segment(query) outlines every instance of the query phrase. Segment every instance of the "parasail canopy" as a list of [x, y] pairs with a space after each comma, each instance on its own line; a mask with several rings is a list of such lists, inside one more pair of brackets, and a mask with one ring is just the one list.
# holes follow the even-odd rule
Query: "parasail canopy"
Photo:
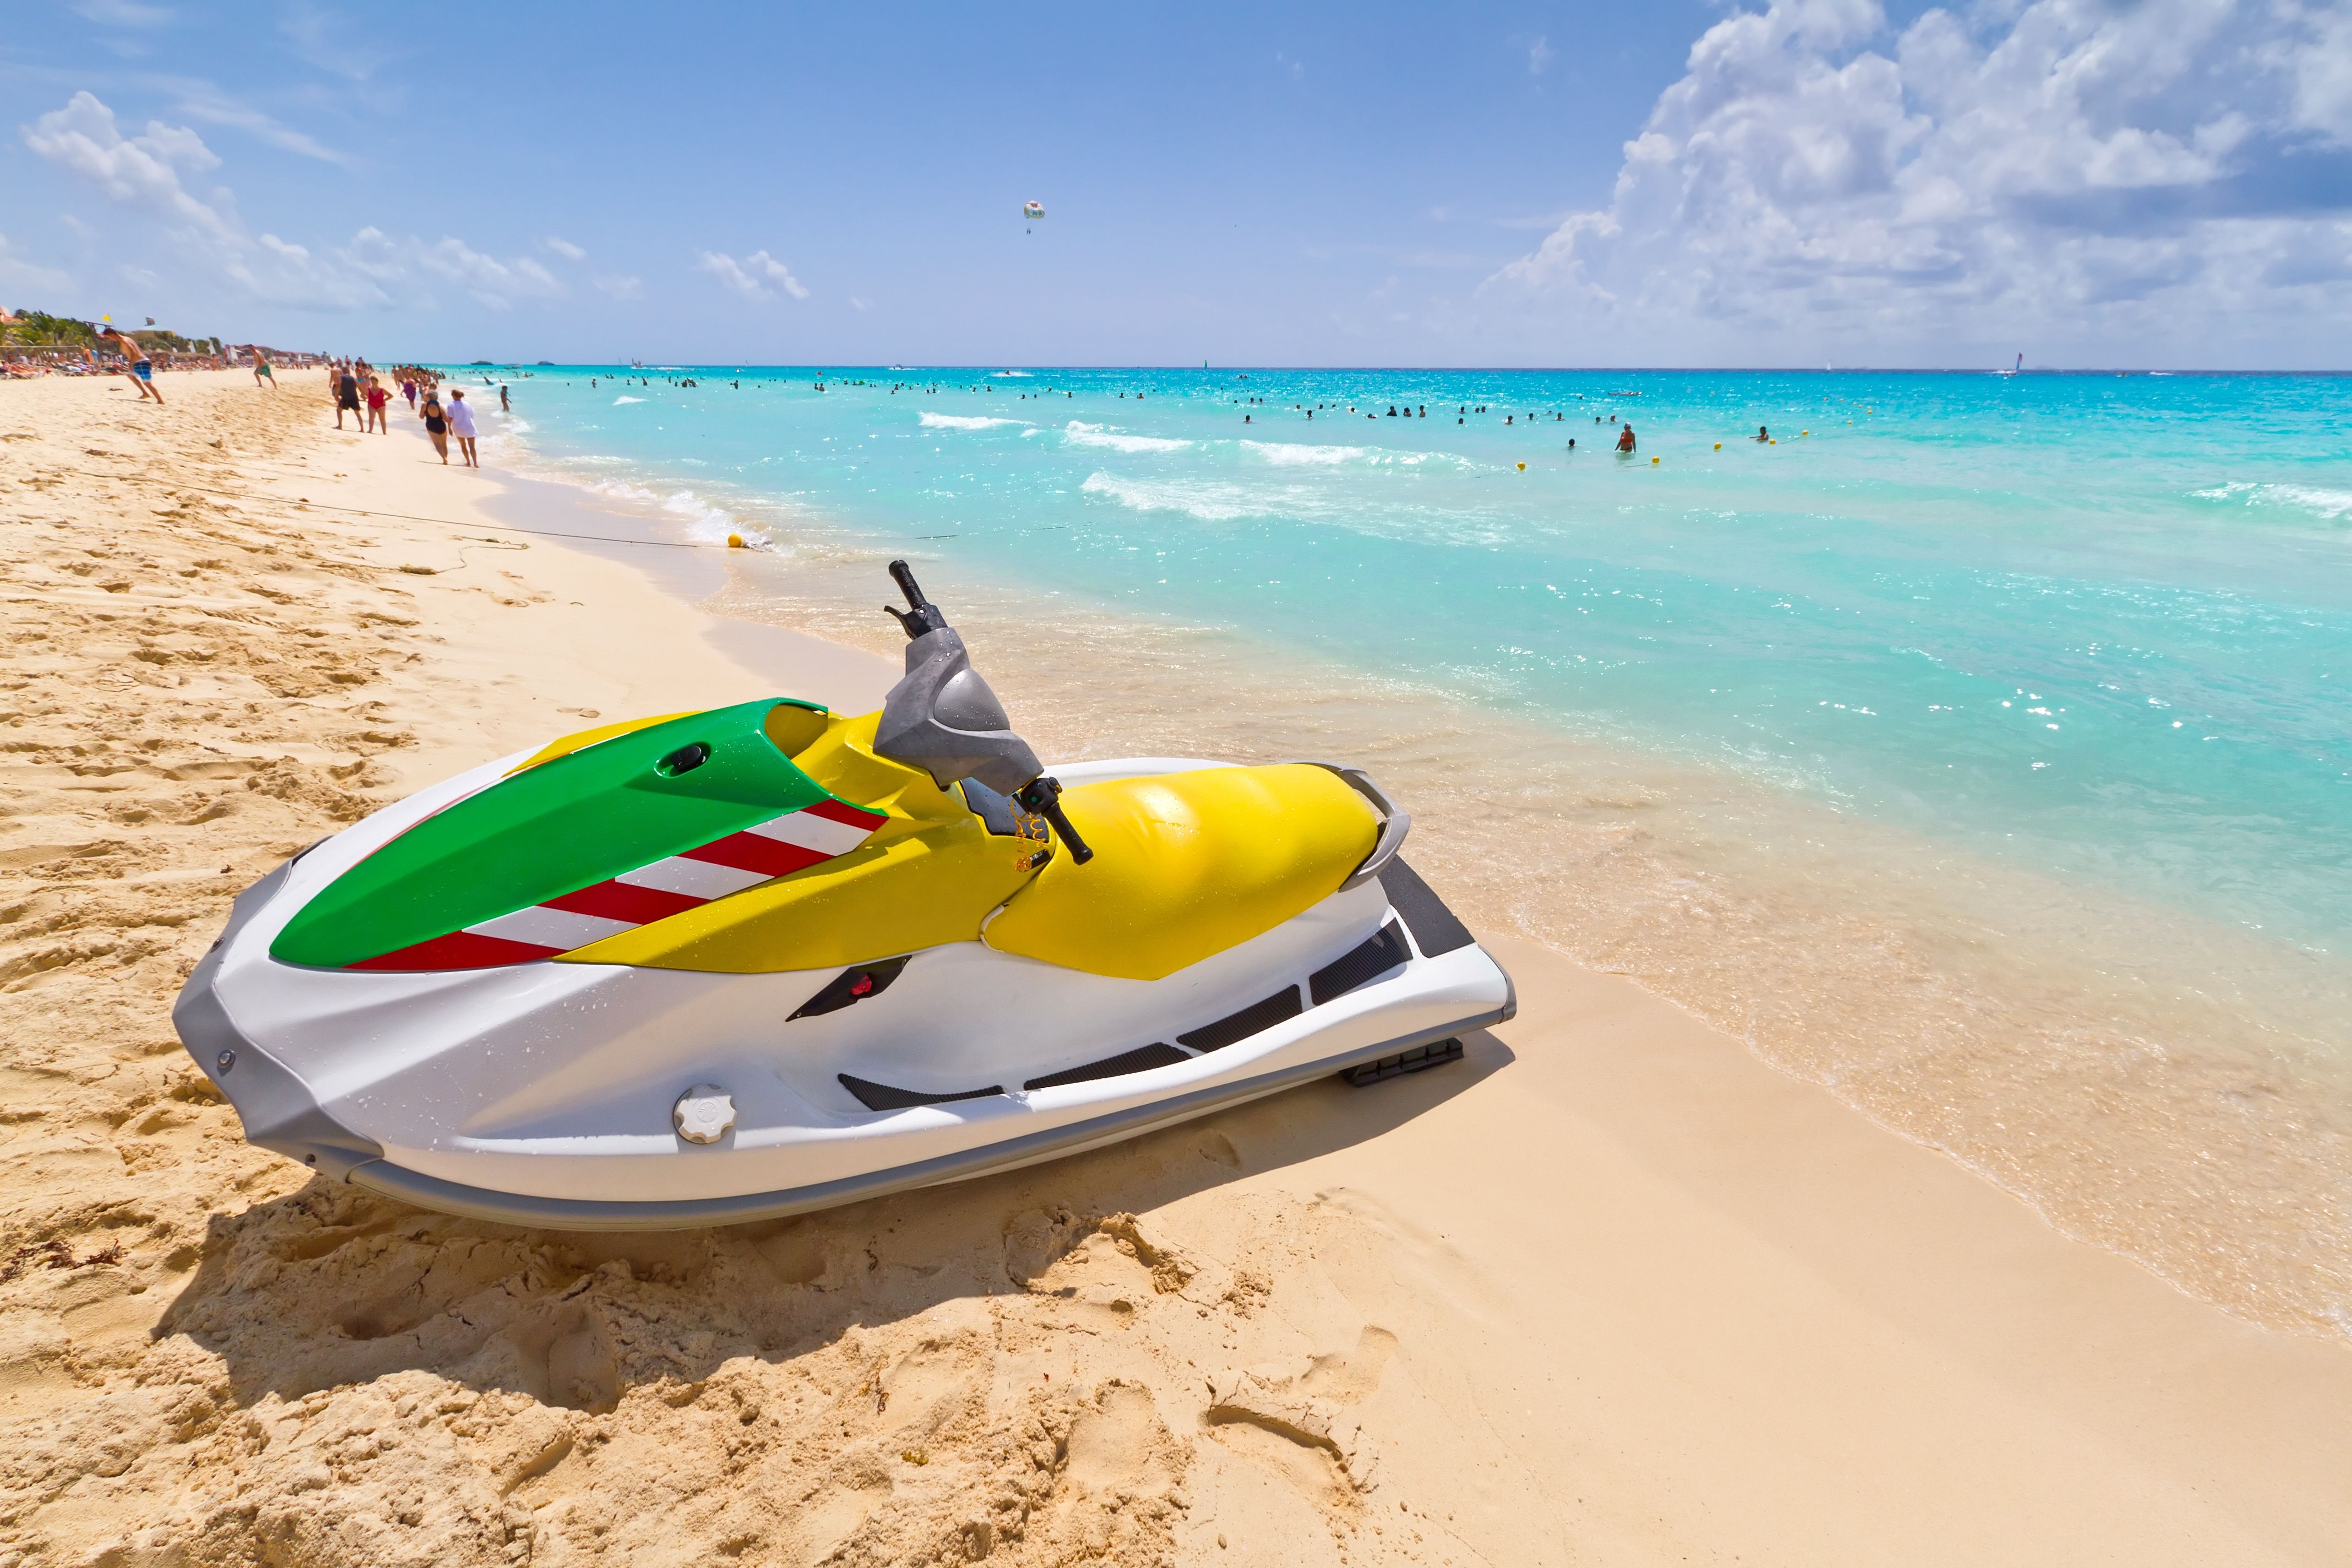
[[1031, 201], [1024, 204], [1023, 211], [1024, 218], [1030, 220], [1041, 220], [1045, 215], [1045, 210], [1041, 202]]

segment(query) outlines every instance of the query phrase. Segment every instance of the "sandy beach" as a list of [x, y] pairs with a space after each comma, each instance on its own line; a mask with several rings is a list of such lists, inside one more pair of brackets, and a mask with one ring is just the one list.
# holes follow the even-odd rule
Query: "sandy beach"
[[1521, 1010], [1452, 1068], [1359, 1092], [1328, 1082], [1087, 1156], [789, 1221], [664, 1237], [520, 1232], [402, 1207], [252, 1147], [173, 1037], [169, 1005], [240, 890], [304, 845], [425, 783], [591, 722], [789, 693], [862, 710], [896, 674], [866, 652], [709, 615], [674, 589], [726, 580], [726, 554], [551, 537], [615, 530], [540, 488], [441, 465], [404, 413], [387, 438], [340, 433], [311, 374], [271, 396], [241, 371], [168, 374], [158, 410], [113, 382], [48, 380], [0, 387], [7, 739], [0, 842], [0, 1563], [2329, 1563], [2352, 1538], [2352, 1357], [2340, 1343], [2250, 1325], [2080, 1241], [1943, 1155], [1900, 1138], [1639, 987], [1517, 939], [1490, 944], [1517, 981]]

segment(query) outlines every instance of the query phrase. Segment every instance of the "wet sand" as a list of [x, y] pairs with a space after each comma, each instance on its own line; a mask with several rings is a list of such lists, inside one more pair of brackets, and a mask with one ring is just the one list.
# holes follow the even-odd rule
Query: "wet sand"
[[2352, 1358], [2339, 1343], [2252, 1326], [2076, 1240], [1942, 1155], [1898, 1137], [1637, 986], [1522, 941], [1496, 941], [1523, 1008], [1456, 1067], [1361, 1092], [1328, 1082], [1082, 1158], [773, 1225], [658, 1238], [520, 1232], [408, 1210], [251, 1148], [171, 1036], [168, 1005], [238, 890], [299, 847], [422, 783], [591, 721], [789, 691], [853, 707], [876, 700], [891, 666], [791, 631], [717, 622], [671, 591], [706, 570], [658, 547], [519, 536], [497, 524], [624, 534], [625, 528], [439, 465], [403, 414], [388, 438], [341, 434], [305, 375], [275, 399], [225, 373], [167, 376], [161, 412], [89, 381], [0, 388], [7, 740], [0, 835], [0, 1562], [444, 1563], [609, 1561], [1144, 1563], [2331, 1563], [2352, 1530]]

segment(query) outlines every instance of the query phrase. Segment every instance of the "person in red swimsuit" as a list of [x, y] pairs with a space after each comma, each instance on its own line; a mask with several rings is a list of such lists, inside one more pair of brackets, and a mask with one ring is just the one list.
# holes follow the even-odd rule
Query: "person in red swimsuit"
[[386, 408], [390, 394], [376, 377], [371, 376], [368, 380], [365, 394], [367, 419], [365, 429], [388, 434]]

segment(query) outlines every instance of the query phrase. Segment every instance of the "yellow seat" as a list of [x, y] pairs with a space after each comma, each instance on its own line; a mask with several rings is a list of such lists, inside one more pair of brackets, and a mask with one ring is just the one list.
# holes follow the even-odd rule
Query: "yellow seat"
[[1373, 808], [1346, 782], [1320, 766], [1287, 764], [1252, 768], [1224, 768], [1105, 781], [1071, 788], [1061, 799], [1071, 822], [1097, 854], [1082, 867], [1062, 852], [987, 925], [982, 937], [992, 948], [1087, 972], [1140, 980], [1157, 979], [1275, 927], [1333, 894], [1376, 845], [1381, 821]]

